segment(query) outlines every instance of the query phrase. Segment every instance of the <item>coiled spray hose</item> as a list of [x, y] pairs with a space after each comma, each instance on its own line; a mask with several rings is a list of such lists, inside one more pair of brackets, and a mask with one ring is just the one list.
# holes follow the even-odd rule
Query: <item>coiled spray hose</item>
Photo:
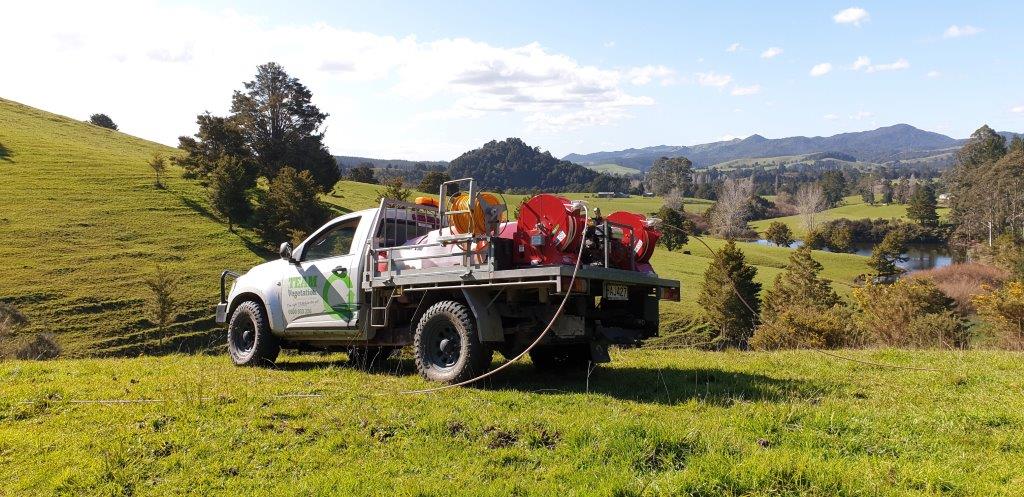
[[[495, 193], [483, 192], [478, 194], [479, 202], [470, 207], [471, 199], [468, 193], [463, 192], [450, 197], [447, 203], [447, 211], [470, 211], [451, 215], [452, 231], [457, 234], [465, 234], [482, 235], [488, 233], [486, 207], [495, 207], [504, 205], [503, 201]], [[503, 211], [499, 222], [507, 219]]]
[[[585, 244], [581, 243], [574, 268], [565, 295], [548, 324], [537, 338], [525, 349], [514, 357], [498, 367], [492, 370], [470, 379], [462, 382], [425, 389], [398, 392], [405, 394], [416, 394], [429, 393], [439, 391], [471, 384], [495, 374], [503, 370], [519, 360], [527, 354], [544, 339], [563, 312], [566, 305], [570, 298], [572, 289], [577, 278], [577, 273], [581, 266], [583, 252]], [[587, 205], [581, 202], [585, 219], [587, 216]]]

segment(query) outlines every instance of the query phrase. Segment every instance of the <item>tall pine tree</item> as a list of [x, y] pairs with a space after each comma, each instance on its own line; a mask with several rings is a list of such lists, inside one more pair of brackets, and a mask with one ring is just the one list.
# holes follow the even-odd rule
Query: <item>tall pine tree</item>
[[731, 239], [719, 250], [715, 252], [712, 262], [705, 272], [703, 285], [698, 300], [707, 317], [720, 332], [716, 340], [718, 347], [744, 347], [756, 326], [761, 303], [759, 296], [761, 284], [754, 281], [757, 270], [752, 265], [746, 264], [744, 255]]

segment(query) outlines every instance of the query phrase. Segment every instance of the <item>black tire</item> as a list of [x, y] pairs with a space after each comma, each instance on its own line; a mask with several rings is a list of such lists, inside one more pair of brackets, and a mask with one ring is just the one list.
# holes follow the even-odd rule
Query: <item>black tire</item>
[[362, 370], [371, 370], [384, 364], [398, 349], [394, 347], [374, 346], [367, 347], [365, 346], [356, 346], [348, 349], [347, 353], [348, 357], [348, 363], [352, 366]]
[[570, 345], [558, 345], [538, 346], [530, 350], [529, 355], [536, 369], [543, 371], [586, 370], [591, 359], [590, 349], [587, 344], [572, 344]]
[[414, 356], [417, 369], [425, 379], [448, 384], [463, 382], [484, 373], [490, 365], [491, 356], [490, 349], [481, 344], [471, 312], [464, 304], [454, 301], [442, 301], [431, 306], [422, 316], [417, 325], [414, 338]]
[[258, 302], [249, 300], [239, 304], [234, 311], [228, 325], [227, 343], [229, 354], [234, 364], [240, 366], [273, 366], [280, 352], [280, 343], [277, 337], [272, 334], [266, 313], [262, 305]]

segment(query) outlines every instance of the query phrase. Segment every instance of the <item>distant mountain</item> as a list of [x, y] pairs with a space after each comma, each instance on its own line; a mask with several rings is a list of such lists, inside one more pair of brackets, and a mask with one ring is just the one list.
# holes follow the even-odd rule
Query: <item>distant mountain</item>
[[857, 161], [879, 163], [944, 154], [960, 146], [966, 140], [959, 140], [938, 133], [921, 130], [906, 124], [898, 124], [869, 131], [844, 133], [826, 137], [806, 137], [802, 136], [774, 139], [769, 139], [756, 134], [746, 138], [689, 146], [661, 146], [586, 154], [569, 154], [563, 159], [582, 164], [616, 164], [645, 171], [660, 156], [684, 156], [690, 159], [696, 167], [706, 167], [736, 159], [803, 155], [819, 153], [844, 154]]
[[435, 169], [438, 168], [447, 168], [449, 161], [423, 161], [392, 159], [380, 159], [363, 157], [347, 156], [335, 156], [335, 159], [341, 169], [348, 169], [365, 162], [370, 162], [376, 168], [386, 168], [390, 165], [392, 169], [415, 169], [418, 164], [423, 168]]

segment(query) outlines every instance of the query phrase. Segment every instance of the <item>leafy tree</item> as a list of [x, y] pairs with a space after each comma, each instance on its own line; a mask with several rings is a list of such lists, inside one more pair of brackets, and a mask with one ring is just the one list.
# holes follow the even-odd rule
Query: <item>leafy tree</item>
[[645, 177], [648, 190], [658, 195], [665, 195], [672, 191], [677, 189], [684, 197], [692, 191], [692, 162], [684, 157], [661, 157], [653, 162]]
[[370, 184], [378, 184], [378, 181], [374, 174], [373, 165], [368, 162], [364, 162], [349, 170], [347, 177], [348, 180], [358, 182]]
[[1007, 149], [1007, 154], [1014, 153], [1024, 153], [1024, 139], [1022, 139], [1021, 135], [1015, 135], [1012, 139], [1010, 144]]
[[828, 244], [831, 250], [838, 252], [850, 252], [852, 248], [853, 234], [851, 227], [847, 223], [843, 223], [830, 230]]
[[[946, 174], [946, 183], [950, 196], [950, 220], [955, 225], [954, 238], [967, 241], [982, 239], [987, 235], [988, 223], [994, 223], [1000, 201], [997, 188], [987, 170], [1007, 153], [1005, 139], [986, 125], [975, 131], [964, 145], [955, 155], [955, 164]], [[996, 225], [997, 231], [1003, 227]]]
[[891, 230], [885, 236], [882, 241], [873, 248], [871, 256], [868, 262], [868, 266], [875, 270], [878, 275], [885, 276], [898, 274], [902, 272], [896, 263], [908, 260], [903, 254], [906, 252], [906, 243], [903, 232], [896, 230]]
[[420, 192], [439, 192], [441, 184], [452, 179], [447, 173], [439, 171], [429, 171], [424, 176], [417, 188]]
[[323, 192], [310, 171], [299, 171], [286, 166], [270, 181], [268, 191], [256, 211], [257, 231], [263, 240], [273, 243], [273, 241], [289, 240], [296, 244], [325, 222], [330, 212], [321, 204], [318, 195]]
[[789, 226], [782, 222], [778, 221], [773, 221], [769, 226], [765, 233], [766, 239], [771, 242], [780, 247], [789, 247], [794, 241], [793, 233]]
[[839, 171], [831, 170], [823, 173], [819, 182], [822, 188], [826, 203], [830, 206], [835, 206], [840, 204], [846, 194], [847, 186], [845, 176]]
[[166, 172], [167, 164], [166, 160], [160, 153], [155, 153], [148, 162], [148, 164], [155, 174], [155, 185], [159, 188], [164, 188], [164, 185], [162, 181], [164, 173]]
[[873, 182], [865, 185], [861, 189], [861, 194], [862, 200], [866, 203], [870, 205], [875, 205], [875, 195]]
[[[198, 132], [192, 137], [183, 136], [179, 137], [179, 148], [185, 151], [184, 155], [173, 157], [172, 161], [185, 170], [183, 177], [190, 179], [197, 179], [205, 183], [209, 174], [223, 157], [233, 157], [244, 161], [246, 169], [255, 169], [250, 151], [241, 130], [235, 120], [211, 115], [208, 112], [197, 116]], [[254, 180], [256, 175], [250, 175]]]
[[978, 311], [978, 315], [993, 329], [1000, 346], [1011, 349], [1024, 350], [1024, 282], [1012, 281], [997, 289], [991, 289], [976, 296], [972, 299], [972, 303]]
[[91, 124], [112, 130], [118, 130], [118, 126], [114, 122], [108, 115], [100, 113], [92, 114], [89, 121]]
[[884, 204], [892, 204], [894, 199], [894, 191], [891, 182], [887, 179], [883, 179], [881, 183], [881, 202]]
[[813, 258], [811, 248], [805, 245], [798, 248], [790, 255], [785, 271], [776, 277], [772, 287], [766, 292], [762, 314], [763, 319], [772, 319], [787, 308], [795, 306], [800, 307], [809, 307], [817, 309], [827, 309], [841, 303], [840, 298], [832, 288], [829, 281], [819, 278], [819, 274], [823, 270], [823, 266]]
[[412, 193], [411, 189], [407, 188], [405, 185], [404, 178], [397, 176], [386, 181], [384, 190], [379, 190], [376, 200], [378, 203], [383, 199], [389, 199], [403, 201], [408, 201]]
[[152, 293], [151, 305], [154, 321], [158, 328], [160, 334], [159, 339], [162, 346], [166, 329], [173, 321], [175, 309], [178, 305], [178, 290], [181, 280], [175, 273], [162, 266], [158, 266], [153, 274], [144, 280], [144, 284]]
[[339, 177], [337, 163], [323, 144], [322, 123], [327, 116], [311, 103], [312, 93], [295, 78], [288, 75], [280, 65], [272, 62], [258, 67], [255, 79], [244, 84], [244, 91], [237, 91], [233, 94], [230, 117], [218, 117], [206, 113], [198, 116], [199, 132], [194, 137], [179, 137], [179, 147], [188, 153], [176, 162], [186, 170], [186, 177], [204, 180], [220, 158], [226, 155], [243, 159], [248, 169], [250, 162], [264, 177], [271, 178], [285, 165], [310, 172], [322, 188], [332, 187]]
[[894, 194], [895, 200], [900, 204], [905, 204], [909, 201], [910, 193], [910, 184], [909, 180], [905, 177], [900, 177], [897, 184]]
[[248, 198], [247, 191], [253, 182], [242, 161], [236, 157], [225, 156], [218, 161], [217, 166], [210, 174], [208, 193], [212, 208], [227, 219], [229, 231], [234, 231], [234, 225], [246, 219], [251, 215], [252, 211]]
[[823, 266], [813, 259], [811, 248], [805, 245], [795, 250], [790, 257], [785, 271], [775, 278], [772, 288], [766, 293], [762, 314], [762, 323], [755, 332], [750, 342], [755, 348], [764, 349], [787, 347], [835, 347], [843, 345], [846, 340], [847, 314], [839, 297], [832, 288], [829, 281], [819, 278]]
[[856, 309], [852, 320], [868, 343], [879, 346], [904, 347], [939, 347], [944, 348], [964, 346], [969, 336], [963, 321], [954, 311], [955, 301], [947, 296], [929, 278], [902, 278], [890, 285], [870, 284], [852, 290]]
[[721, 249], [715, 252], [712, 262], [706, 270], [698, 302], [704, 310], [707, 318], [718, 327], [719, 335], [716, 340], [719, 346], [745, 346], [756, 325], [760, 307], [759, 293], [762, 286], [753, 280], [757, 271], [755, 267], [745, 263], [744, 255], [730, 239]]
[[937, 204], [935, 193], [931, 184], [926, 183], [917, 189], [911, 198], [907, 210], [907, 216], [911, 219], [916, 221], [921, 225], [927, 227], [934, 227], [938, 225]]
[[322, 123], [328, 116], [312, 103], [312, 94], [297, 78], [290, 76], [278, 63], [271, 62], [258, 66], [255, 79], [244, 84], [245, 91], [235, 91], [232, 100], [231, 119], [237, 123], [257, 163], [266, 177], [272, 177], [286, 165], [309, 171], [321, 188], [330, 188], [339, 178], [337, 163], [322, 143], [323, 138]]
[[681, 204], [678, 209], [665, 204], [657, 213], [657, 217], [661, 219], [664, 226], [659, 243], [663, 244], [670, 252], [685, 245], [688, 243], [688, 233], [692, 231], [690, 222], [685, 218]]

